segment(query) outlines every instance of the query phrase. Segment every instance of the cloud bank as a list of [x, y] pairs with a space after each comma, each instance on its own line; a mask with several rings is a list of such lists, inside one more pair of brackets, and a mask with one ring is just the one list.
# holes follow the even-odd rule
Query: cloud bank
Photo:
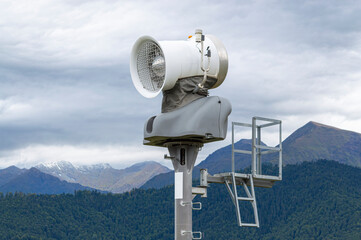
[[[284, 137], [311, 120], [354, 131], [361, 132], [361, 112], [359, 108], [361, 85], [361, 21], [358, 15], [361, 5], [353, 1], [211, 1], [198, 5], [191, 1], [174, 2], [168, 1], [53, 1], [43, 0], [32, 2], [21, 0], [17, 1], [1, 1], [0, 7], [0, 158], [3, 167], [13, 164], [27, 167], [41, 162], [59, 160], [74, 161], [79, 164], [105, 162], [121, 166], [145, 160], [161, 160], [166, 150], [142, 146], [143, 125], [147, 118], [160, 112], [161, 95], [151, 101], [138, 94], [132, 84], [129, 72], [129, 56], [132, 45], [140, 35], [150, 35], [160, 40], [184, 40], [197, 28], [221, 38], [229, 54], [229, 73], [223, 85], [209, 93], [229, 98], [234, 108], [229, 121], [249, 122], [252, 116], [264, 116], [283, 120]], [[202, 160], [216, 148], [231, 143], [227, 140], [204, 147], [198, 161]]]

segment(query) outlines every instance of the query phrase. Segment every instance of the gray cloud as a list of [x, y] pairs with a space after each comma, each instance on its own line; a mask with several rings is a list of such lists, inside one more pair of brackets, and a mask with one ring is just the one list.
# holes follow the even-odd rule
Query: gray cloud
[[[358, 15], [361, 5], [353, 1], [253, 1], [249, 2], [229, 1], [224, 2], [212, 1], [199, 5], [191, 1], [174, 2], [166, 1], [68, 1], [59, 2], [41, 1], [31, 4], [26, 1], [5, 1], [0, 4], [0, 116], [0, 156], [34, 145], [55, 146], [135, 146], [142, 143], [142, 131], [145, 120], [160, 111], [161, 96], [151, 100], [142, 98], [132, 85], [129, 70], [129, 55], [133, 43], [140, 35], [151, 35], [160, 40], [185, 39], [197, 28], [203, 28], [204, 32], [218, 36], [226, 46], [229, 54], [229, 73], [223, 85], [210, 93], [226, 97], [233, 103], [232, 121], [249, 121], [252, 116], [258, 115], [283, 119], [285, 136], [311, 120], [361, 132], [361, 115], [359, 109], [361, 82], [361, 21]], [[201, 158], [225, 142], [204, 147]]]

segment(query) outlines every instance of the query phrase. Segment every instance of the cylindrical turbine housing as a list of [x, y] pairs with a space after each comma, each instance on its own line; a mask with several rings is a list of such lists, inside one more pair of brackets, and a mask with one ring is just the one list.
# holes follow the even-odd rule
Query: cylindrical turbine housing
[[[172, 89], [178, 79], [195, 76], [203, 76], [204, 72], [201, 69], [201, 44], [196, 42], [194, 36], [184, 41], [158, 41], [149, 36], [143, 36], [136, 41], [132, 49], [130, 63], [130, 70], [133, 83], [136, 88], [144, 97], [151, 98], [156, 96], [162, 91]], [[206, 75], [218, 80], [212, 88], [215, 88], [222, 84], [226, 76], [228, 69], [228, 55], [224, 46], [220, 40], [214, 36], [210, 35], [206, 35], [203, 44], [206, 49], [208, 46], [211, 53], [209, 69]], [[204, 66], [208, 63], [207, 57], [204, 57]]]

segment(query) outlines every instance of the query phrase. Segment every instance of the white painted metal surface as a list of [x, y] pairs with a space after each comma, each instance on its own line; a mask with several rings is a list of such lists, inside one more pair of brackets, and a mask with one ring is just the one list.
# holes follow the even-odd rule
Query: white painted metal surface
[[174, 191], [175, 195], [175, 199], [183, 199], [183, 172], [175, 172], [175, 193]]
[[[144, 97], [151, 98], [155, 97], [163, 90], [168, 90], [174, 87], [177, 80], [192, 76], [203, 76], [203, 72], [201, 69], [201, 57], [200, 44], [195, 41], [195, 37], [182, 41], [158, 41], [152, 37], [148, 36], [141, 36], [135, 43], [131, 52], [130, 66], [130, 70], [134, 86]], [[221, 41], [214, 36], [210, 35], [206, 35], [203, 45], [211, 50], [212, 55], [210, 58], [210, 68], [207, 75], [217, 79], [217, 81], [213, 88], [218, 87], [224, 80], [228, 70], [228, 57], [227, 52]], [[156, 83], [154, 84], [162, 83], [151, 89], [144, 85], [143, 80], [144, 74], [138, 73], [146, 71]], [[150, 54], [154, 56], [149, 57], [149, 63], [138, 65], [139, 58], [147, 58]], [[151, 46], [158, 46], [160, 50], [155, 52], [151, 49], [157, 49], [157, 47], [149, 48], [149, 51], [144, 49], [144, 45], [148, 43]], [[165, 70], [164, 76], [160, 70], [164, 64]], [[139, 67], [144, 68], [148, 67], [150, 69], [139, 69]], [[144, 54], [144, 50], [149, 54]]]

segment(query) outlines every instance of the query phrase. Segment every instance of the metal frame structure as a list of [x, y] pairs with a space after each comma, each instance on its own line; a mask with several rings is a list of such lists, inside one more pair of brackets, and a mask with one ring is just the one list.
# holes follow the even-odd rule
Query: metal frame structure
[[[279, 120], [261, 117], [252, 117], [252, 124], [232, 122], [232, 172], [235, 172], [235, 153], [251, 154], [252, 158], [252, 176], [255, 178], [261, 178], [269, 180], [274, 180], [278, 181], [282, 180], [282, 122]], [[238, 149], [234, 149], [234, 136], [235, 126], [252, 127], [252, 150], [250, 151]], [[267, 154], [272, 153], [277, 152], [279, 153], [278, 160], [279, 172], [279, 176], [263, 175], [262, 172], [262, 163], [261, 156]], [[273, 126], [278, 124], [279, 128], [279, 143], [277, 147], [272, 147], [261, 145], [261, 129], [268, 127]], [[257, 121], [269, 122], [267, 123], [258, 125]]]
[[[276, 181], [282, 180], [282, 122], [279, 120], [260, 117], [252, 117], [252, 124], [232, 122], [232, 157], [231, 161], [232, 165], [232, 171], [213, 175], [208, 174], [206, 169], [201, 169], [200, 187], [193, 188], [193, 197], [197, 194], [201, 195], [203, 197], [207, 197], [207, 191], [208, 183], [220, 183], [225, 184], [228, 191], [235, 206], [238, 225], [242, 227], [259, 227], [259, 220], [256, 199], [254, 187], [258, 187], [271, 188]], [[235, 149], [235, 143], [234, 139], [235, 131], [235, 126], [252, 127], [252, 150]], [[268, 154], [278, 152], [278, 158], [279, 172], [278, 176], [264, 175], [262, 173], [262, 155]], [[279, 144], [275, 147], [269, 147], [261, 144], [261, 129], [275, 125], [279, 125]], [[235, 171], [235, 153], [250, 154], [251, 156], [251, 174], [239, 173]], [[248, 223], [242, 222], [239, 201], [246, 201], [251, 203], [254, 215], [254, 223]], [[237, 189], [237, 185], [242, 185], [247, 197], [240, 197]], [[263, 124], [257, 124], [257, 121], [268, 122]]]

